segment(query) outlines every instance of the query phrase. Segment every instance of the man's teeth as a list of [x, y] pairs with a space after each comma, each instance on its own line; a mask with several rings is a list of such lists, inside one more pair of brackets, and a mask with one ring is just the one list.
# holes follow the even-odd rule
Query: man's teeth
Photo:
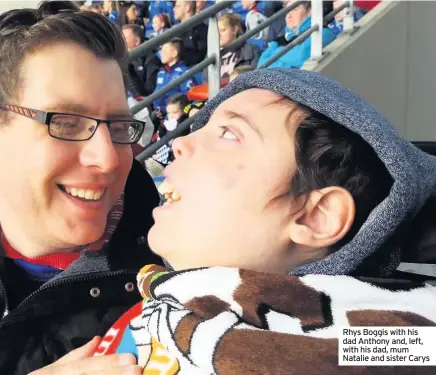
[[93, 201], [99, 200], [104, 193], [106, 189], [83, 189], [71, 187], [65, 187], [65, 191], [69, 194], [75, 197], [78, 197], [87, 200], [95, 200]]
[[159, 186], [158, 190], [160, 194], [164, 195], [165, 198], [168, 203], [170, 203], [174, 201], [177, 201], [181, 199], [181, 194], [175, 190], [174, 186], [165, 181]]

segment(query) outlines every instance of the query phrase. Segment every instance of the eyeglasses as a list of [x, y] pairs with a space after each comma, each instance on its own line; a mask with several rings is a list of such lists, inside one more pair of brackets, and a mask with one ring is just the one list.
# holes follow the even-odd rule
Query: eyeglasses
[[85, 116], [53, 112], [46, 112], [18, 106], [6, 104], [0, 105], [0, 110], [12, 112], [37, 121], [48, 126], [49, 135], [57, 139], [69, 141], [85, 141], [91, 139], [100, 124], [105, 123], [109, 130], [112, 142], [118, 144], [133, 144], [139, 141], [145, 127], [145, 122], [137, 120], [105, 120], [97, 119]]

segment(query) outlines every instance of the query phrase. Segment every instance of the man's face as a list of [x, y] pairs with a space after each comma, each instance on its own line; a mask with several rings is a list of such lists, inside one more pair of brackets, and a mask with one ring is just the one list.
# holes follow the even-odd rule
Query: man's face
[[186, 14], [186, 10], [185, 7], [186, 5], [184, 1], [182, 0], [177, 0], [174, 6], [173, 10], [175, 19], [179, 21], [181, 21], [185, 18]]
[[128, 51], [130, 51], [140, 45], [140, 38], [139, 38], [134, 34], [132, 29], [123, 29], [123, 33], [126, 43]]
[[251, 269], [278, 271], [284, 271], [286, 254], [290, 244], [287, 222], [295, 207], [288, 195], [291, 178], [296, 171], [294, 152], [294, 135], [299, 109], [288, 119], [292, 104], [279, 102], [280, 96], [269, 91], [260, 89], [251, 89], [231, 97], [219, 106], [205, 127], [188, 136], [176, 139], [173, 144], [176, 160], [165, 170], [166, 180], [181, 195], [181, 199], [158, 208], [154, 212], [155, 224], [149, 232], [149, 242], [152, 249], [169, 261], [175, 269], [208, 266], [233, 266]]
[[161, 55], [161, 60], [162, 64], [167, 64], [171, 62], [176, 59], [177, 59], [177, 51], [175, 47], [170, 43], [167, 43], [162, 46]]
[[196, 3], [196, 11], [197, 13], [201, 11], [206, 8], [206, 0], [197, 0]]
[[[16, 249], [30, 257], [66, 250], [98, 240], [103, 234], [108, 214], [124, 188], [132, 163], [132, 154], [130, 145], [113, 145], [107, 126], [102, 123], [89, 141], [74, 142], [55, 139], [48, 135], [48, 126], [19, 115], [10, 114], [10, 122], [0, 128], [0, 184], [0, 222], [7, 238]], [[116, 61], [99, 59], [87, 50], [75, 44], [62, 42], [44, 47], [23, 62], [21, 79], [22, 83], [17, 100], [13, 104], [39, 110], [78, 114], [102, 119], [123, 118], [129, 115], [121, 71]], [[93, 201], [75, 198], [65, 192], [65, 188], [76, 189], [76, 195], [105, 191], [99, 200]]]
[[[309, 15], [311, 10], [307, 10], [303, 5], [301, 5], [288, 12], [285, 19], [286, 20], [286, 24], [290, 29], [295, 30], [296, 30]], [[289, 1], [286, 5], [290, 5], [293, 1]]]
[[180, 105], [178, 104], [168, 104], [166, 108], [167, 110], [167, 115], [168, 119], [175, 120], [177, 120], [182, 117], [183, 113], [183, 111]]

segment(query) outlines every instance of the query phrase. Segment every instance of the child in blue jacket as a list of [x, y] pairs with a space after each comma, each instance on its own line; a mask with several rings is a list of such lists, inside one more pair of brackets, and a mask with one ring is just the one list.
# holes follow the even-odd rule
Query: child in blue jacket
[[[167, 85], [172, 81], [183, 75], [188, 69], [182, 60], [183, 43], [180, 39], [176, 38], [162, 45], [161, 55], [161, 59], [163, 66], [159, 71], [157, 75], [156, 87], [156, 91], [159, 90]], [[179, 85], [177, 88], [173, 89], [163, 96], [155, 100], [153, 105], [156, 111], [159, 107], [164, 115], [167, 104], [168, 100], [171, 96], [179, 93], [183, 94], [187, 94], [189, 90], [195, 83], [193, 79], [188, 79]]]

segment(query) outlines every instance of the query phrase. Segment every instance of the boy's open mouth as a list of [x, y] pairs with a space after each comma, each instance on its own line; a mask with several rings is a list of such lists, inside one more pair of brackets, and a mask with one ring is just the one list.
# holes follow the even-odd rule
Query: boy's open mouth
[[164, 200], [164, 204], [170, 204], [181, 199], [181, 194], [175, 190], [174, 186], [169, 183], [165, 181], [158, 188], [159, 193], [163, 196]]

